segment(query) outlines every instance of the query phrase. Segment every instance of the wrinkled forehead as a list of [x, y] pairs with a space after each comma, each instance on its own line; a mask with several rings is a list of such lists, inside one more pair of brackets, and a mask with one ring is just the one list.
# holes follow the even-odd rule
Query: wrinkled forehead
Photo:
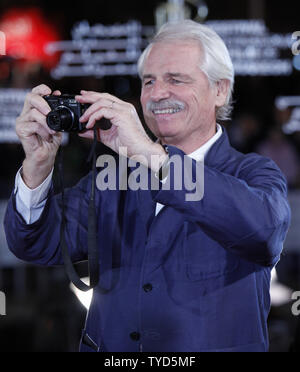
[[167, 41], [154, 43], [149, 50], [145, 58], [143, 74], [152, 74], [157, 71], [166, 73], [169, 72], [184, 72], [188, 70], [191, 71], [197, 68], [202, 64], [203, 58], [203, 51], [199, 42], [192, 40], [169, 40]]

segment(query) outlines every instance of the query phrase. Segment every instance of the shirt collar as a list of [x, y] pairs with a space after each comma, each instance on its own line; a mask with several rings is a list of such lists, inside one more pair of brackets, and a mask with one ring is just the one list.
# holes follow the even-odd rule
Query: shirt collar
[[[223, 132], [222, 128], [220, 124], [217, 124], [217, 131], [215, 135], [211, 138], [204, 144], [193, 152], [189, 154], [188, 155], [188, 156], [197, 161], [203, 161], [205, 157], [215, 142], [221, 137]], [[157, 139], [156, 143], [160, 143], [160, 141], [161, 140]]]
[[221, 137], [222, 133], [222, 129], [221, 125], [217, 124], [217, 131], [215, 135], [204, 144], [196, 150], [188, 155], [188, 156], [197, 161], [203, 160], [210, 149], [217, 140]]

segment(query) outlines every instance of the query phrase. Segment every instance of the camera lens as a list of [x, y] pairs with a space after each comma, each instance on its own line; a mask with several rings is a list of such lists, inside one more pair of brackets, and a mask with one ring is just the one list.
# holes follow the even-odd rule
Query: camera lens
[[68, 107], [64, 106], [60, 106], [50, 112], [47, 116], [47, 123], [50, 128], [55, 131], [62, 132], [69, 132], [72, 128], [74, 121], [74, 113]]

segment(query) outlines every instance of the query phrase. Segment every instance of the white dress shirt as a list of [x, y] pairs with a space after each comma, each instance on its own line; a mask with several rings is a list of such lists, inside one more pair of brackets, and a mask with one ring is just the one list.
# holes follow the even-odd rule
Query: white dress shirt
[[[27, 224], [31, 224], [37, 221], [40, 217], [43, 211], [52, 182], [53, 170], [41, 185], [34, 189], [28, 188], [24, 182], [21, 175], [22, 167], [18, 172], [16, 176], [14, 193], [16, 194], [16, 208], [18, 212], [24, 219]], [[222, 127], [217, 123], [217, 132], [212, 138], [199, 148], [188, 156], [197, 161], [203, 160], [211, 147], [219, 138], [222, 134]], [[156, 215], [161, 211], [164, 205], [157, 203], [156, 208]]]
[[[222, 133], [222, 128], [218, 123], [217, 126], [217, 131], [215, 135], [209, 140], [199, 148], [192, 153], [188, 154], [188, 156], [197, 161], [202, 161], [204, 160], [206, 155], [214, 143], [221, 137]], [[156, 211], [155, 215], [156, 215], [163, 209], [164, 205], [157, 203], [156, 207]]]
[[53, 170], [41, 185], [34, 189], [29, 189], [24, 182], [21, 175], [22, 167], [18, 172], [16, 176], [14, 193], [16, 194], [16, 208], [18, 212], [24, 219], [27, 224], [31, 224], [37, 221], [42, 213], [47, 200], [47, 196], [51, 186], [53, 173]]

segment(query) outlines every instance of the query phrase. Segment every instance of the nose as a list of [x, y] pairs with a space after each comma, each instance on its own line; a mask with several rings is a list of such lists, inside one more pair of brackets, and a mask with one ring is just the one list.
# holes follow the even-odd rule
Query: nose
[[166, 99], [170, 97], [170, 92], [167, 84], [161, 81], [155, 81], [153, 84], [151, 92], [151, 99], [156, 102], [161, 100]]

